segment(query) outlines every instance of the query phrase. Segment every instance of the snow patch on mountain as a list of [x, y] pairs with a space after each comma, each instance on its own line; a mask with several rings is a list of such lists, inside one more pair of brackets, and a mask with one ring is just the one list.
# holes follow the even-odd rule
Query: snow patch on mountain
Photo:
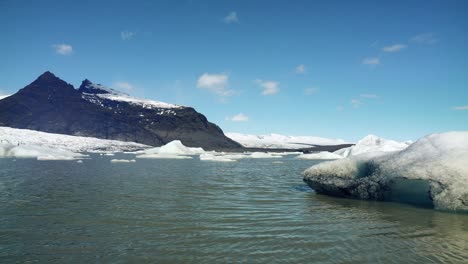
[[253, 135], [237, 133], [225, 133], [227, 137], [228, 137], [240, 143], [245, 147], [258, 148], [279, 148], [292, 149], [309, 148], [314, 146], [312, 145], [333, 145], [346, 144], [347, 142], [341, 139], [334, 139], [324, 138], [312, 136], [287, 136], [278, 134], [260, 135]]
[[[83, 92], [83, 98], [95, 104], [103, 105], [99, 100], [96, 100], [96, 97], [109, 100], [123, 102], [139, 106], [143, 108], [148, 109], [169, 108], [167, 109], [176, 108], [182, 108], [183, 106], [156, 101], [152, 100], [135, 98], [125, 93], [116, 90], [111, 88], [106, 87], [100, 84], [92, 83], [86, 80], [84, 87], [87, 92]], [[175, 115], [175, 112], [171, 113]]]

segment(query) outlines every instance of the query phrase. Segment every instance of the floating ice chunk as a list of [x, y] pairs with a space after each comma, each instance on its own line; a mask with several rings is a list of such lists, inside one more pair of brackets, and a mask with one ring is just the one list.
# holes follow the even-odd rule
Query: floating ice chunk
[[79, 163], [83, 163], [83, 160], [78, 160], [75, 162]]
[[134, 159], [129, 160], [125, 159], [113, 159], [109, 162], [114, 163], [133, 163], [137, 161]]
[[150, 148], [145, 150], [135, 152], [138, 154], [143, 154], [139, 156], [158, 154], [161, 156], [165, 156], [188, 155], [197, 155], [205, 153], [205, 151], [201, 148], [197, 148], [187, 147], [179, 140], [174, 140], [161, 147]]
[[333, 153], [325, 151], [320, 152], [307, 154], [302, 154], [297, 156], [296, 158], [299, 159], [304, 159], [319, 160], [323, 160], [321, 159], [327, 160], [342, 159], [343, 157], [343, 156]]
[[334, 152], [336, 154], [345, 157], [353, 156], [373, 152], [386, 152], [399, 151], [405, 149], [410, 143], [410, 141], [404, 142], [404, 143], [391, 140], [384, 139], [373, 135], [369, 135], [358, 141], [356, 145], [346, 148], [341, 149]]
[[383, 154], [368, 153], [340, 160], [324, 162], [311, 167], [304, 172], [304, 181], [318, 192], [339, 196], [364, 199], [387, 200], [416, 204], [433, 207], [440, 210], [468, 211], [468, 132], [449, 132], [429, 135], [417, 141], [402, 151]]
[[145, 154], [137, 155], [136, 158], [145, 159], [192, 159], [192, 157], [191, 156], [172, 154], [168, 154], [164, 153], [160, 154], [158, 153], [154, 153], [156, 154]]

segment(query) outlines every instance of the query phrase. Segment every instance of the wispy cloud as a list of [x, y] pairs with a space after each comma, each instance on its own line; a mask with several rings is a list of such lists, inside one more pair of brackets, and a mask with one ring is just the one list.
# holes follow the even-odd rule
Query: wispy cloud
[[131, 40], [136, 34], [137, 33], [133, 32], [125, 30], [125, 31], [120, 32], [121, 39], [125, 41], [127, 40]]
[[117, 89], [129, 91], [131, 91], [135, 89], [135, 86], [127, 82], [117, 82], [115, 83], [114, 83], [113, 87]]
[[237, 114], [231, 117], [226, 117], [226, 120], [230, 121], [239, 122], [245, 122], [249, 120], [249, 117], [242, 113], [238, 113], [240, 114]]
[[279, 82], [271, 81], [265, 81], [258, 79], [254, 81], [263, 89], [262, 91], [262, 95], [273, 95], [279, 92]]
[[389, 52], [390, 53], [394, 52], [398, 52], [406, 48], [408, 46], [404, 44], [395, 44], [393, 45], [384, 47], [381, 49], [385, 52]]
[[363, 59], [362, 64], [366, 65], [375, 66], [380, 64], [380, 59], [377, 57], [370, 57]]
[[371, 99], [375, 99], [379, 98], [379, 96], [375, 94], [372, 94], [364, 93], [359, 95], [361, 96], [359, 97], [364, 98]]
[[316, 93], [319, 92], [320, 89], [316, 87], [310, 87], [305, 89], [304, 90], [304, 94], [307, 95], [311, 95]]
[[351, 99], [351, 100], [350, 102], [353, 107], [356, 108], [360, 107], [362, 104], [361, 100], [357, 99]]
[[73, 47], [71, 45], [65, 44], [54, 44], [52, 46], [57, 54], [64, 55], [69, 55], [73, 53]]
[[234, 95], [234, 90], [229, 89], [228, 86], [229, 77], [226, 73], [217, 74], [203, 73], [205, 74], [201, 75], [197, 81], [197, 87], [199, 88], [208, 90], [214, 93], [219, 96], [224, 97]]
[[438, 42], [439, 40], [434, 33], [425, 33], [414, 36], [410, 40], [411, 42], [419, 44], [434, 44]]
[[237, 23], [239, 23], [239, 20], [236, 12], [233, 11], [228, 14], [228, 15], [223, 18], [223, 21], [228, 24]]
[[360, 94], [357, 98], [350, 99], [352, 100], [350, 102], [353, 108], [358, 108], [362, 105], [363, 105], [365, 101], [372, 100], [380, 98], [378, 95], [374, 94], [366, 93], [362, 93], [364, 94]]
[[295, 72], [298, 74], [304, 74], [306, 72], [306, 68], [304, 64], [302, 64], [298, 65], [295, 69]]
[[465, 106], [458, 106], [451, 108], [454, 110], [460, 110], [458, 111], [463, 110], [468, 110], [468, 105], [463, 105]]

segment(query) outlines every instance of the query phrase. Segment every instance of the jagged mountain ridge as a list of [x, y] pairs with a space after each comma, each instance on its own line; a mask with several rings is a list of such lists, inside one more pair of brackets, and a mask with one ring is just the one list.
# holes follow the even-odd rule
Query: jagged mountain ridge
[[85, 80], [78, 89], [60, 79], [50, 72], [45, 72], [34, 81], [13, 95], [0, 100], [0, 126], [37, 130], [45, 132], [119, 140], [136, 142], [154, 146], [160, 146], [179, 138], [186, 146], [201, 147], [208, 149], [226, 149], [241, 148], [240, 144], [226, 137], [221, 129], [216, 125], [208, 121], [205, 116], [199, 113], [193, 108], [134, 98], [128, 95]]

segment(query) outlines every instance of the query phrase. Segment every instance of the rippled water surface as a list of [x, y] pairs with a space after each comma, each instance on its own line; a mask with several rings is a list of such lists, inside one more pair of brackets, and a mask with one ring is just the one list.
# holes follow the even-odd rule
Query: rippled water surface
[[273, 163], [272, 159], [243, 160], [233, 163], [200, 162], [197, 158], [190, 160], [139, 160], [135, 163], [112, 164], [109, 157], [94, 155], [80, 164], [73, 161], [38, 161], [30, 159], [0, 159], [0, 263], [30, 262], [51, 263], [224, 263], [228, 262], [265, 263], [466, 263], [468, 258], [468, 215], [446, 213], [400, 204], [339, 199], [316, 194], [302, 182], [301, 172], [316, 162], [284, 158], [282, 164]]

